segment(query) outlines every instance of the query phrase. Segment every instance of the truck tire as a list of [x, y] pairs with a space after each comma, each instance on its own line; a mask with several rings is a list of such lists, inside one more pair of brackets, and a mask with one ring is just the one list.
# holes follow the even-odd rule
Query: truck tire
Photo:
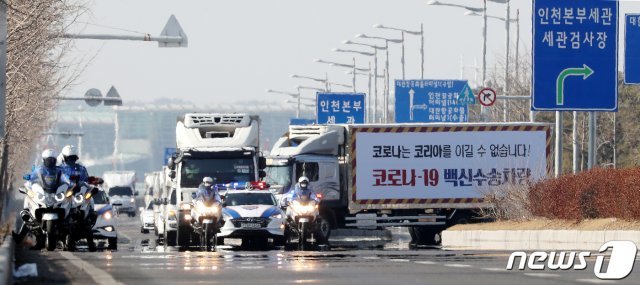
[[185, 227], [180, 227], [179, 225], [177, 232], [177, 246], [178, 246], [185, 249], [190, 246], [190, 238], [191, 234], [190, 233], [190, 229]]
[[175, 231], [165, 231], [165, 245], [170, 246], [176, 246], [177, 244], [177, 232]]
[[410, 229], [410, 233], [412, 229], [415, 236], [415, 240], [412, 240], [418, 245], [427, 245], [431, 246], [440, 244], [440, 234], [441, 230], [432, 227], [426, 226], [415, 226]]

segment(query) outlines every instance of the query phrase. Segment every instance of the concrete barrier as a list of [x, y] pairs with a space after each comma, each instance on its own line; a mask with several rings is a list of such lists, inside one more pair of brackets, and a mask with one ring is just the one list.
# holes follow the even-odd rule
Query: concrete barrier
[[12, 237], [10, 234], [5, 237], [4, 241], [0, 247], [0, 284], [12, 284], [13, 273], [14, 263], [14, 253], [15, 245]]
[[445, 230], [442, 234], [442, 245], [444, 249], [467, 250], [583, 250], [598, 250], [601, 245], [607, 241], [614, 240], [626, 240], [633, 241], [640, 249], [640, 231], [612, 230], [595, 231], [577, 230], [459, 230], [449, 231]]

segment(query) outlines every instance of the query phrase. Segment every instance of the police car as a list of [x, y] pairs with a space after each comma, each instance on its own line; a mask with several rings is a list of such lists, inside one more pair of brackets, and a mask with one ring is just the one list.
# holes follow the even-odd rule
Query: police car
[[[243, 243], [251, 243], [266, 244], [270, 238], [276, 245], [280, 245], [284, 244], [284, 238], [286, 215], [279, 207], [276, 199], [271, 192], [266, 190], [268, 185], [264, 182], [253, 182], [247, 187], [231, 187], [226, 192], [220, 191], [224, 198], [222, 211], [223, 219], [223, 224], [218, 235], [218, 243], [223, 244], [225, 238], [237, 238], [242, 239]], [[252, 189], [241, 189], [243, 188], [254, 188]]]

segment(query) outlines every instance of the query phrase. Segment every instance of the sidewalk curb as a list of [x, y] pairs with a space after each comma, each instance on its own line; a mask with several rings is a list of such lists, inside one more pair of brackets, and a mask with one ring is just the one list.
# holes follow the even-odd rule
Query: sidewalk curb
[[479, 230], [449, 231], [445, 230], [442, 234], [442, 245], [444, 249], [467, 250], [598, 250], [601, 245], [607, 241], [614, 240], [628, 240], [633, 242], [640, 248], [640, 231], [620, 230], [587, 231], [575, 230]]
[[13, 271], [14, 265], [13, 266], [14, 260], [14, 255], [15, 245], [11, 233], [5, 237], [4, 241], [0, 247], [0, 284], [12, 284]]

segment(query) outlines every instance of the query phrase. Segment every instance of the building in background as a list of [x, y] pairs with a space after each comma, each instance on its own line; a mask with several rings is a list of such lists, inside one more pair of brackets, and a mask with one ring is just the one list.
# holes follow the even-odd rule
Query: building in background
[[[59, 108], [52, 130], [54, 133], [77, 132], [83, 133], [82, 137], [65, 135], [51, 135], [43, 141], [50, 145], [58, 148], [68, 144], [78, 145], [81, 153], [81, 161], [85, 164], [92, 175], [100, 175], [107, 170], [135, 170], [141, 178], [143, 173], [159, 170], [163, 164], [165, 148], [175, 148], [175, 130], [177, 117], [189, 112], [226, 113], [245, 113], [261, 116], [261, 151], [269, 151], [272, 145], [288, 128], [289, 120], [295, 116], [295, 106], [268, 102], [248, 102], [241, 104], [198, 105], [190, 103], [129, 103], [125, 106], [117, 107], [89, 107], [76, 102], [62, 104]], [[307, 118], [314, 118], [313, 109], [308, 109], [305, 114]], [[116, 141], [116, 127], [119, 135]]]

